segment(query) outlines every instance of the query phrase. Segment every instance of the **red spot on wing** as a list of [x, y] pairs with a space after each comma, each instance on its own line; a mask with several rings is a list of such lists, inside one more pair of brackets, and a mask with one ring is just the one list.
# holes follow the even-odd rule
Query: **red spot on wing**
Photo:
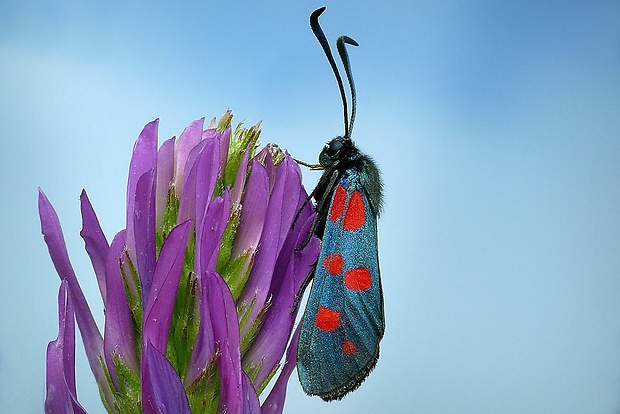
[[365, 207], [362, 195], [359, 191], [354, 191], [351, 195], [350, 199], [345, 212], [343, 226], [344, 230], [350, 230], [354, 231], [359, 229], [363, 225], [365, 221]]
[[345, 188], [339, 184], [336, 189], [334, 195], [329, 217], [331, 222], [336, 222], [342, 214], [343, 211], [347, 193]]
[[370, 272], [368, 268], [356, 268], [346, 271], [344, 277], [344, 282], [346, 287], [351, 290], [358, 291], [362, 291], [367, 289], [372, 286], [372, 280]]
[[342, 272], [344, 264], [344, 261], [341, 255], [334, 253], [326, 256], [323, 263], [323, 267], [332, 275], [340, 275]]
[[315, 324], [320, 330], [328, 332], [334, 330], [340, 326], [340, 312], [338, 311], [332, 310], [323, 306], [319, 306], [315, 321]]
[[345, 355], [349, 356], [355, 353], [356, 351], [356, 347], [354, 343], [352, 341], [348, 340], [342, 344], [343, 353], [344, 351]]

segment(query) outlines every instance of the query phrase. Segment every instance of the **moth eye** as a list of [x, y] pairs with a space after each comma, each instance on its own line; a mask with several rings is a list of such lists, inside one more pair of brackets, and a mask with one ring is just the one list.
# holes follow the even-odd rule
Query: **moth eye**
[[343, 144], [341, 141], [337, 140], [332, 140], [329, 144], [329, 151], [330, 155], [334, 155], [335, 154], [342, 149], [343, 145]]

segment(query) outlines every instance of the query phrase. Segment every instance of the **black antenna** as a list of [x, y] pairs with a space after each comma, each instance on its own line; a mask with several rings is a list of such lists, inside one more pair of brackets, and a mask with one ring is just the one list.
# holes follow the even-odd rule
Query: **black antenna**
[[[318, 21], [319, 16], [327, 9], [324, 6], [312, 12], [310, 19], [310, 26], [315, 36], [323, 49], [333, 71], [337, 81], [343, 103], [345, 138], [350, 138], [349, 134], [350, 132], [346, 96], [341, 76], [340, 75], [327, 40], [323, 31]], [[346, 72], [351, 84], [350, 69]], [[344, 59], [341, 51], [340, 54], [344, 64]], [[346, 57], [346, 49], [344, 53]]]
[[343, 64], [351, 92], [351, 106], [352, 106], [350, 122], [348, 130], [346, 132], [346, 136], [350, 138], [352, 133], [354, 123], [356, 114], [356, 95], [354, 83], [353, 79], [348, 55], [345, 44], [356, 46], [360, 46], [357, 42], [351, 38], [343, 35], [337, 39], [337, 47], [341, 60]]

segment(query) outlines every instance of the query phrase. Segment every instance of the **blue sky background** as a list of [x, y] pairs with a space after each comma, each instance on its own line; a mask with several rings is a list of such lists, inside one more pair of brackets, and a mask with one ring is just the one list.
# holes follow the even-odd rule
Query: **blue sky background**
[[[329, 404], [304, 395], [295, 376], [290, 379], [286, 411], [297, 413], [411, 412], [416, 413], [620, 413], [620, 1], [583, 2], [334, 1], [155, 2], [3, 1], [0, 6], [0, 228], [0, 412], [39, 413], [44, 399], [44, 360], [46, 343], [57, 336], [56, 297], [59, 283], [40, 233], [37, 211], [37, 186], [44, 189], [60, 216], [73, 265], [99, 322], [104, 322], [95, 279], [81, 240], [78, 195], [86, 188], [109, 238], [123, 227], [126, 175], [133, 142], [146, 122], [160, 117], [160, 140], [179, 134], [194, 118], [220, 116], [228, 107], [249, 124], [263, 120], [262, 142], [276, 142], [300, 159], [314, 161], [324, 143], [342, 131], [341, 104], [332, 73], [306, 22], [311, 11], [324, 4], [329, 8], [320, 20], [330, 40], [347, 33], [361, 44], [350, 53], [358, 94], [358, 115], [353, 136], [360, 148], [377, 159], [386, 184], [386, 211], [379, 223], [381, 264], [386, 308], [387, 328], [378, 365], [360, 389], [339, 402]], [[90, 413], [102, 412], [96, 387], [78, 343], [78, 396]], [[319, 174], [305, 170], [305, 184], [311, 189]]]

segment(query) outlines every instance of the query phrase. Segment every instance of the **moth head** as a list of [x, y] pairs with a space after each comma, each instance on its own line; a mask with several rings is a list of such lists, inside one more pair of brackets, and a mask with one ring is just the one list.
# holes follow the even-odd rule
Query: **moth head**
[[319, 156], [319, 162], [322, 167], [326, 168], [331, 165], [338, 160], [342, 160], [348, 154], [348, 150], [354, 146], [352, 140], [348, 137], [337, 136], [327, 143], [321, 152]]

